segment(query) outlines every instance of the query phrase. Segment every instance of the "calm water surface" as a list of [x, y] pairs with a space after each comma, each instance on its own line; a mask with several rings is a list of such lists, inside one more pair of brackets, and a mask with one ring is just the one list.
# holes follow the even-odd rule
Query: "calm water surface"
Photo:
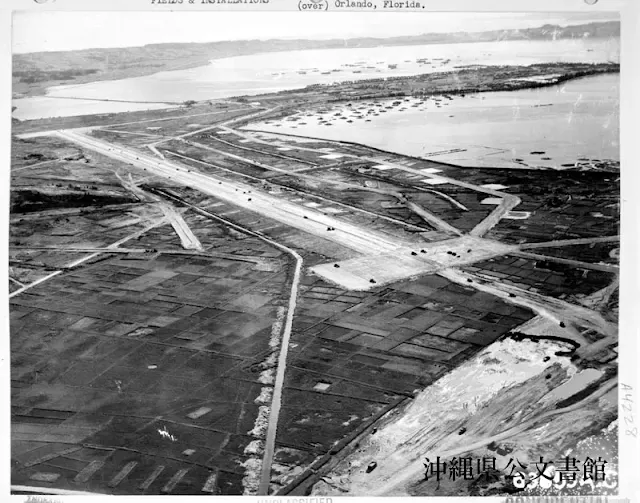
[[323, 113], [301, 114], [284, 120], [250, 125], [252, 129], [356, 142], [395, 152], [469, 166], [504, 167], [563, 167], [580, 159], [601, 160], [619, 160], [619, 74], [603, 74], [569, 81], [559, 85], [527, 90], [470, 94], [463, 97], [454, 96], [452, 100], [441, 97], [424, 100], [412, 99], [387, 109], [395, 100], [353, 102], [353, 106], [335, 107]]
[[56, 98], [112, 99], [139, 102], [179, 102], [258, 94], [302, 87], [313, 84], [394, 76], [403, 76], [450, 70], [460, 66], [475, 64], [513, 64], [524, 65], [546, 62], [591, 62], [618, 61], [619, 38], [546, 41], [508, 41], [484, 43], [446, 44], [368, 48], [294, 51], [251, 55], [214, 60], [208, 65], [191, 69], [161, 72], [149, 76], [76, 85], [60, 86], [48, 89], [48, 98], [37, 97], [14, 100], [13, 104], [18, 107], [13, 116], [23, 119], [78, 115], [90, 113], [114, 113], [124, 111], [166, 107], [166, 105], [72, 100], [61, 100]]

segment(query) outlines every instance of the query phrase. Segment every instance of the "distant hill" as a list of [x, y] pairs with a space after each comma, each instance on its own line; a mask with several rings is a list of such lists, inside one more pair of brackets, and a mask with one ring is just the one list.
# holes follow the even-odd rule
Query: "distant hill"
[[620, 22], [610, 21], [562, 27], [557, 25], [546, 25], [536, 28], [475, 32], [431, 33], [415, 36], [405, 36], [386, 38], [365, 38], [318, 40], [258, 40], [226, 41], [206, 43], [182, 43], [152, 44], [139, 47], [91, 49], [72, 51], [44, 52], [13, 55], [13, 94], [31, 95], [43, 93], [46, 87], [70, 83], [77, 84], [102, 80], [110, 80], [151, 74], [161, 71], [195, 67], [207, 64], [208, 60], [251, 54], [298, 50], [349, 48], [367, 48], [385, 46], [418, 45], [515, 40], [546, 40], [589, 37], [594, 38], [618, 37], [620, 33]]

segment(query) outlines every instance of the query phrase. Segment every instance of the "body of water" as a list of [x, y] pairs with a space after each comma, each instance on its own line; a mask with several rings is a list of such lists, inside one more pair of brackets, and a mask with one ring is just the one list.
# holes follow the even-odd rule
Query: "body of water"
[[110, 102], [87, 99], [69, 99], [44, 96], [33, 97], [13, 100], [13, 105], [18, 108], [11, 114], [18, 119], [25, 120], [59, 117], [64, 117], [84, 115], [107, 114], [145, 110], [166, 109], [169, 105], [157, 103]]
[[[525, 65], [550, 62], [596, 62], [619, 61], [619, 38], [606, 39], [571, 39], [552, 41], [506, 41], [482, 43], [443, 44], [345, 49], [292, 51], [226, 58], [211, 61], [208, 65], [196, 68], [162, 72], [148, 76], [50, 88], [46, 98], [38, 97], [17, 99], [12, 102], [17, 108], [13, 115], [20, 119], [29, 119], [97, 113], [109, 113], [163, 107], [143, 102], [183, 102], [189, 100], [203, 100], [265, 93], [298, 88], [313, 84], [396, 76], [404, 76], [449, 70], [468, 65]], [[125, 100], [138, 103], [127, 103], [57, 99], [69, 98]]]
[[281, 120], [250, 125], [251, 129], [355, 142], [394, 152], [468, 166], [503, 167], [550, 167], [561, 168], [579, 162], [619, 161], [619, 74], [605, 74], [571, 80], [554, 86], [514, 91], [478, 93], [448, 98], [441, 96], [423, 100], [415, 99], [372, 101], [353, 101], [350, 106], [340, 105], [319, 113], [301, 113]]

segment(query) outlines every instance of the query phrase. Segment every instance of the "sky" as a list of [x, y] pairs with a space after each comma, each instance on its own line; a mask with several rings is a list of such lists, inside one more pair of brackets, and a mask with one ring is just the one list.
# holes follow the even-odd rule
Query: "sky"
[[330, 38], [387, 37], [402, 35], [416, 35], [433, 32], [478, 31], [535, 27], [547, 23], [563, 25], [578, 24], [594, 21], [619, 20], [617, 13], [448, 13], [434, 12], [417, 15], [408, 13], [346, 12], [329, 12], [312, 15], [302, 12], [102, 12], [23, 11], [15, 13], [13, 19], [13, 53], [74, 50], [92, 48], [127, 47], [156, 43], [205, 42], [229, 40], [287, 38], [325, 39]]

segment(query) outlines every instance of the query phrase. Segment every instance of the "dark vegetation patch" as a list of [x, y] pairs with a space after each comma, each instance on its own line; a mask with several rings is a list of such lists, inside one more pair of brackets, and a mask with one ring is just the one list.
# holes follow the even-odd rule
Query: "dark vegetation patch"
[[72, 80], [79, 76], [84, 76], [94, 74], [99, 71], [96, 69], [67, 69], [65, 70], [54, 70], [50, 71], [42, 70], [34, 70], [14, 71], [12, 75], [22, 83], [30, 84], [40, 82], [56, 81], [59, 80], [61, 81]]
[[68, 188], [55, 192], [46, 192], [30, 189], [11, 190], [11, 213], [23, 213], [34, 212], [58, 208], [71, 208], [89, 206], [104, 206], [116, 204], [121, 204], [137, 202], [135, 198], [124, 196], [118, 196], [101, 193], [97, 190], [81, 190], [73, 188]]

